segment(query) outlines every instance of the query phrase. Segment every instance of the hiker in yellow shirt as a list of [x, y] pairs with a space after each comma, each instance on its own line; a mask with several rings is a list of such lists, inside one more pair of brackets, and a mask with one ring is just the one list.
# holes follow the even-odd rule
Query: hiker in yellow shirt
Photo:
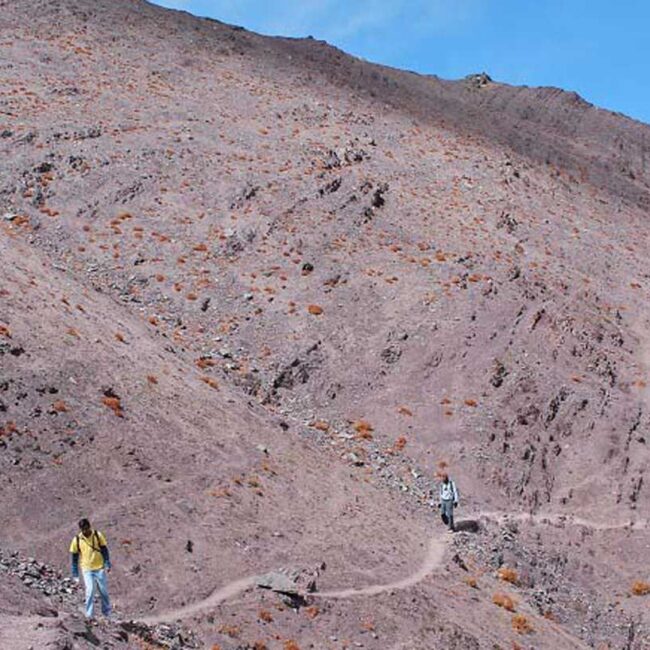
[[101, 609], [104, 616], [109, 617], [111, 613], [111, 606], [108, 593], [107, 578], [107, 572], [111, 570], [111, 565], [106, 538], [102, 533], [92, 528], [88, 519], [84, 518], [79, 521], [80, 532], [73, 539], [70, 546], [72, 569], [72, 576], [78, 583], [79, 579], [79, 564], [81, 567], [85, 589], [85, 613], [88, 620], [93, 617], [95, 593], [98, 589], [101, 599]]

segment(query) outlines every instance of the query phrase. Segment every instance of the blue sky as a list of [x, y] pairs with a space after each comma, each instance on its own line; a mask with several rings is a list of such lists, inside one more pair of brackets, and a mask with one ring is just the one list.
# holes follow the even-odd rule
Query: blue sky
[[533, 86], [548, 85], [576, 91], [592, 103], [650, 123], [650, 84], [648, 80], [650, 57], [650, 2], [645, 0], [434, 0], [196, 0], [156, 0], [156, 4], [185, 10], [200, 16], [208, 16], [264, 34], [294, 36], [313, 36], [327, 41], [350, 53], [375, 62], [447, 78], [458, 78], [474, 72], [486, 71], [496, 80], [512, 84]]

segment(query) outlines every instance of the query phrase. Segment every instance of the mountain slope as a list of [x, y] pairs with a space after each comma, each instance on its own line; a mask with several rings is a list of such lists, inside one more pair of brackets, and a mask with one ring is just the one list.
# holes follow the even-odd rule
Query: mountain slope
[[[648, 580], [640, 564], [647, 550], [648, 391], [647, 126], [600, 110], [557, 90], [513, 88], [479, 78], [450, 82], [370, 65], [313, 40], [271, 39], [141, 2], [0, 1], [0, 48], [7, 90], [0, 106], [0, 231], [4, 267], [1, 292], [2, 546], [27, 552], [36, 534], [42, 560], [65, 566], [65, 547], [77, 517], [87, 511], [119, 546], [115, 593], [125, 616], [167, 611], [206, 597], [215, 588], [278, 566], [328, 564], [321, 587], [334, 590], [396, 581], [418, 570], [437, 516], [425, 505], [437, 471], [448, 466], [461, 487], [464, 512], [547, 513], [550, 521], [483, 522], [479, 533], [455, 535], [440, 571], [409, 591], [325, 606], [317, 618], [281, 616], [273, 634], [257, 620], [258, 594], [247, 593], [241, 607], [224, 603], [215, 611], [222, 626], [233, 616], [248, 642], [263, 636], [278, 647], [293, 634], [302, 645], [360, 633], [368, 647], [494, 646], [521, 638], [491, 600], [499, 565], [514, 566], [519, 574], [517, 599], [537, 630], [534, 647], [573, 647], [600, 642], [643, 648], [649, 627], [642, 597], [624, 598], [634, 580]], [[228, 635], [215, 631], [214, 612], [195, 621], [204, 638], [228, 648]], [[570, 517], [615, 527], [596, 534]], [[478, 595], [461, 580], [467, 572], [480, 578]], [[378, 638], [361, 625], [372, 617]]]

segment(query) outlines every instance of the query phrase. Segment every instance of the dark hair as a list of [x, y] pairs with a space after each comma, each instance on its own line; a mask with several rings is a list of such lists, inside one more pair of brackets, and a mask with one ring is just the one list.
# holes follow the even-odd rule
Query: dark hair
[[82, 518], [78, 523], [80, 529], [82, 530], [86, 528], [90, 527], [90, 523], [88, 519], [86, 518]]

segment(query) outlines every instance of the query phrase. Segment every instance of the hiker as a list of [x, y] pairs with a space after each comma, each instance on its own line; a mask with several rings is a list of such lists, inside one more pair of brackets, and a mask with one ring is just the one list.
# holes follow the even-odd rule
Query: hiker
[[72, 570], [72, 575], [76, 582], [79, 583], [79, 564], [81, 567], [85, 589], [85, 614], [87, 619], [92, 619], [94, 610], [94, 599], [96, 591], [100, 593], [102, 614], [108, 618], [111, 613], [111, 606], [109, 598], [107, 582], [107, 573], [111, 568], [108, 546], [105, 536], [99, 531], [93, 529], [88, 519], [84, 518], [79, 521], [80, 532], [73, 538], [70, 547]]
[[449, 478], [448, 474], [444, 473], [442, 476], [442, 481], [440, 485], [440, 503], [441, 515], [443, 522], [447, 524], [450, 531], [455, 531], [453, 509], [458, 506], [459, 494], [454, 481]]

